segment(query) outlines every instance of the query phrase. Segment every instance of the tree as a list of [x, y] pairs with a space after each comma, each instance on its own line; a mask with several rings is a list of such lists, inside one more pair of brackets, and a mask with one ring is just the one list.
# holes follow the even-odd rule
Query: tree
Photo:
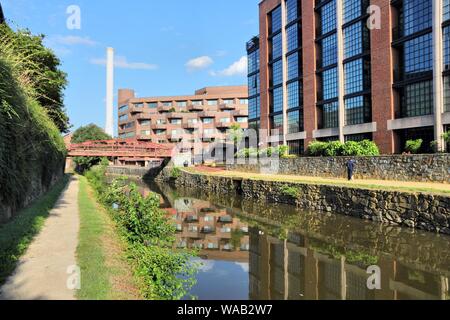
[[0, 37], [2, 45], [9, 46], [20, 55], [27, 58], [27, 65], [23, 67], [27, 68], [27, 78], [33, 91], [33, 95], [43, 108], [46, 109], [48, 115], [62, 133], [67, 133], [70, 127], [69, 119], [64, 106], [64, 91], [67, 85], [67, 75], [60, 68], [61, 62], [51, 49], [45, 47], [43, 43], [44, 35], [33, 35], [29, 30], [20, 30], [15, 32], [5, 25], [0, 28]]
[[[91, 124], [86, 126], [81, 127], [74, 132], [72, 138], [71, 143], [83, 143], [88, 141], [107, 140], [113, 139], [109, 135], [104, 132], [101, 128], [94, 124]], [[81, 173], [89, 169], [93, 166], [101, 162], [103, 158], [97, 157], [75, 157], [74, 160], [77, 166], [76, 170]]]

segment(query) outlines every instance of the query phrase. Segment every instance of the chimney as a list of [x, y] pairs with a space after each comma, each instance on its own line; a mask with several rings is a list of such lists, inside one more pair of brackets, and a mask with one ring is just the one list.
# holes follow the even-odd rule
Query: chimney
[[105, 132], [114, 138], [114, 123], [113, 114], [114, 92], [114, 49], [110, 47], [107, 50], [107, 61], [106, 66], [107, 70], [106, 97], [106, 119]]

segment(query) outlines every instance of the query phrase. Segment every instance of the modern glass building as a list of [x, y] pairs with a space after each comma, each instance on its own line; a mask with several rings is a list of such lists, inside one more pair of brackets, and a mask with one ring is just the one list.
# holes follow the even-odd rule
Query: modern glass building
[[[406, 140], [423, 138], [423, 152], [430, 151], [433, 140], [444, 149], [442, 133], [450, 127], [450, 0], [265, 0], [260, 3], [260, 34], [247, 45], [249, 60], [249, 96], [259, 97], [254, 120], [261, 129], [268, 129], [267, 143], [282, 143], [291, 146], [291, 153], [301, 153], [312, 140], [339, 141], [373, 139], [384, 154], [403, 152]], [[259, 68], [255, 65], [259, 54]]]

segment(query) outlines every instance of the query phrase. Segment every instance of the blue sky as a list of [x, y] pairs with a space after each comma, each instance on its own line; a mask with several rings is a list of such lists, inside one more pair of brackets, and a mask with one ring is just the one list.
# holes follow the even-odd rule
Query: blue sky
[[[119, 88], [134, 88], [139, 96], [149, 96], [191, 94], [195, 90], [205, 86], [246, 84], [246, 60], [245, 43], [258, 32], [258, 0], [70, 0], [0, 0], [7, 18], [13, 27], [28, 28], [35, 34], [46, 34], [46, 44], [53, 48], [62, 61], [62, 69], [68, 73], [69, 85], [65, 93], [65, 103], [74, 128], [94, 122], [103, 128], [105, 120], [105, 68], [103, 64], [107, 46], [113, 46], [116, 52], [115, 91]], [[81, 10], [81, 30], [70, 30], [65, 26], [69, 15], [65, 12], [70, 5], [77, 5]]]

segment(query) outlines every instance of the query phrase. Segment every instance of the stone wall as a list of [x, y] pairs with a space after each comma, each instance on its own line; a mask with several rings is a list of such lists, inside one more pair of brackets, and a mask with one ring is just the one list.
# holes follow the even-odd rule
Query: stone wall
[[183, 171], [177, 179], [171, 179], [169, 169], [164, 169], [158, 179], [164, 181], [173, 181], [176, 185], [192, 188], [197, 188], [218, 194], [239, 192], [246, 199], [262, 200], [275, 203], [283, 203], [295, 205], [300, 208], [320, 212], [336, 213], [382, 223], [420, 229], [450, 235], [450, 197], [417, 193], [411, 193], [388, 191], [359, 189], [346, 187], [289, 183], [254, 180], [241, 180], [227, 177], [209, 176], [201, 174], [193, 174]]
[[[278, 174], [289, 174], [311, 176], [346, 178], [346, 162], [350, 159], [356, 159], [356, 165], [355, 178], [360, 179], [372, 179], [425, 182], [437, 182], [450, 183], [450, 154], [435, 154], [433, 155], [401, 155], [370, 157], [302, 157], [294, 159], [284, 159], [276, 160], [272, 163], [274, 168], [279, 168]], [[246, 164], [242, 164], [228, 165], [226, 169], [231, 170], [249, 172], [261, 172], [265, 165], [257, 164], [248, 164], [248, 159]]]

